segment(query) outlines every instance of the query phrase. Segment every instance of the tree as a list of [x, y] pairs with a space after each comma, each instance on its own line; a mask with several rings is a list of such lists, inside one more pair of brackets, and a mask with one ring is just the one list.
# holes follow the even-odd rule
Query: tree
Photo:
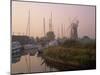
[[89, 39], [91, 38], [87, 36], [83, 36], [83, 39]]
[[39, 42], [40, 40], [40, 38], [38, 37], [36, 37], [36, 42]]
[[50, 31], [48, 32], [47, 32], [46, 36], [49, 41], [54, 40], [55, 39], [55, 35], [54, 32]]

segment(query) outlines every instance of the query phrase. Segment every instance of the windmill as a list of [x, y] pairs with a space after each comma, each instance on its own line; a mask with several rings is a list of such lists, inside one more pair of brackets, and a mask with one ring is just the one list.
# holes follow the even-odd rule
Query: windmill
[[70, 39], [73, 40], [77, 40], [78, 38], [78, 33], [77, 28], [78, 30], [79, 19], [78, 21], [75, 17], [72, 21], [70, 21], [71, 26], [70, 24], [69, 27], [67, 29], [67, 34], [69, 30], [70, 32], [69, 31], [70, 36]]
[[70, 39], [75, 40], [79, 39], [78, 38], [78, 30], [77, 32], [79, 21], [77, 20], [76, 19], [74, 23], [74, 20], [71, 24], [71, 30], [70, 35]]

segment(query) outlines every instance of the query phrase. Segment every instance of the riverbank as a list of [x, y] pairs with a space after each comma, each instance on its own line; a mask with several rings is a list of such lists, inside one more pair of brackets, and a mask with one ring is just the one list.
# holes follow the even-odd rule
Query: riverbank
[[45, 60], [51, 62], [51, 64], [55, 64], [56, 66], [60, 66], [61, 65], [65, 66], [65, 69], [68, 65], [69, 66], [73, 69], [73, 67], [77, 69], [93, 69], [91, 68], [95, 69], [96, 67], [96, 55], [95, 51], [96, 53], [95, 49], [83, 48], [66, 48], [62, 46], [58, 46], [54, 47], [50, 47], [45, 49], [43, 53], [43, 56]]

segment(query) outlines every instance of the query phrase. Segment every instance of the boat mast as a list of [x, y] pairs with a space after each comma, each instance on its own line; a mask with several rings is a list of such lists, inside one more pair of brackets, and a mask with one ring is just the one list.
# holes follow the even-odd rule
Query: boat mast
[[52, 11], [51, 13], [51, 17], [49, 19], [49, 31], [52, 31]]
[[28, 21], [27, 25], [26, 34], [28, 36], [30, 36], [30, 10], [29, 8], [28, 17]]
[[43, 24], [44, 34], [44, 38], [45, 36], [45, 18], [43, 18]]

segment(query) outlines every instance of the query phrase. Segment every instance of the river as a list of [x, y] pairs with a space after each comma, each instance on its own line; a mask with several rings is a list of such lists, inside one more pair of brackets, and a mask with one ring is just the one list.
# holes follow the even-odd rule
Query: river
[[28, 55], [30, 54], [23, 55], [17, 59], [19, 59], [19, 60], [11, 64], [12, 68], [11, 67], [12, 73], [12, 74], [19, 73], [31, 73], [44, 72], [48, 72], [53, 71], [51, 72], [55, 71], [59, 71], [57, 69], [52, 67], [48, 66], [47, 65], [44, 61], [44, 59], [40, 56], [38, 56], [38, 52], [37, 52], [33, 55]]

